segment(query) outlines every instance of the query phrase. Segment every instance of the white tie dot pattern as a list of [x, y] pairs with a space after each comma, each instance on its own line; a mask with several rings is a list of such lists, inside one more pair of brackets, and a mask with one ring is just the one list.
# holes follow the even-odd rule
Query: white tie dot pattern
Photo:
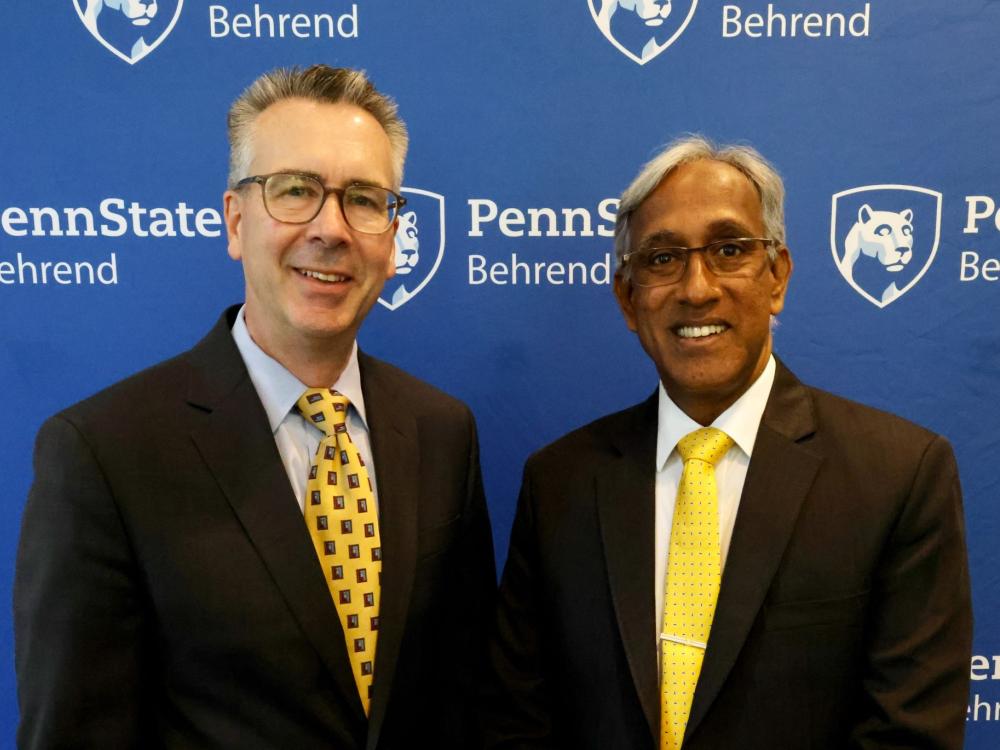
[[734, 443], [730, 437], [716, 428], [701, 428], [687, 435], [678, 442], [677, 449], [684, 462], [676, 500], [670, 539], [663, 626], [661, 640], [662, 673], [661, 690], [661, 750], [678, 750], [681, 746], [714, 614], [721, 578], [721, 562], [718, 513], [718, 497], [714, 467]]

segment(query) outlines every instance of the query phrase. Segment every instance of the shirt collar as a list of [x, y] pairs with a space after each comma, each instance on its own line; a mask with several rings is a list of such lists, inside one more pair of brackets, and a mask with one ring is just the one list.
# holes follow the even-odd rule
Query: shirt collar
[[[267, 415], [271, 431], [275, 432], [292, 409], [307, 387], [280, 363], [263, 351], [251, 337], [244, 321], [244, 306], [240, 310], [232, 329], [232, 335]], [[362, 392], [357, 345], [354, 341], [347, 365], [336, 382], [331, 387], [348, 398], [367, 429], [366, 414]]]
[[[763, 412], [775, 378], [776, 364], [772, 354], [762, 373], [737, 401], [722, 413], [711, 425], [725, 432], [747, 456], [751, 456]], [[661, 382], [659, 388], [658, 421], [656, 460], [656, 470], [661, 471], [681, 438], [702, 426], [685, 414], [670, 398]]]

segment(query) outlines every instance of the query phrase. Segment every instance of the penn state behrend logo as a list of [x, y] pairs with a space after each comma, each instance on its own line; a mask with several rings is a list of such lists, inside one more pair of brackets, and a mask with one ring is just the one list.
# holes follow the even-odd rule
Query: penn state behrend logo
[[694, 14], [698, 0], [588, 0], [593, 19], [606, 38], [626, 56], [641, 65], [647, 63], [668, 48], [686, 28]]
[[130, 64], [134, 64], [155, 50], [172, 31], [180, 15], [184, 0], [74, 0], [74, 5], [83, 24], [100, 43], [119, 58]]
[[836, 265], [844, 279], [862, 296], [880, 308], [884, 308], [916, 285], [932, 264], [939, 245], [942, 203], [942, 193], [924, 188], [905, 185], [872, 185], [842, 191], [833, 195], [831, 217], [831, 248]]
[[386, 282], [378, 301], [390, 310], [396, 310], [419, 293], [430, 281], [437, 271], [443, 257], [445, 245], [445, 201], [442, 195], [425, 190], [403, 187], [401, 191], [408, 201], [398, 218], [398, 226], [395, 238], [395, 254], [396, 274]]

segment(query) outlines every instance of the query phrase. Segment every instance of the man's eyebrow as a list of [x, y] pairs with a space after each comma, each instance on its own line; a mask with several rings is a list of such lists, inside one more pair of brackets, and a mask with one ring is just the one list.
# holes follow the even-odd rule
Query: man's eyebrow
[[361, 178], [352, 178], [347, 181], [347, 185], [353, 185], [365, 187], [376, 187], [384, 189], [390, 189], [376, 180], [372, 180]]
[[[745, 225], [735, 219], [719, 219], [709, 224], [705, 231], [706, 235], [712, 241], [741, 237], [752, 236], [756, 233]], [[653, 247], [690, 247], [691, 243], [686, 240], [684, 236], [668, 229], [664, 229], [652, 233], [643, 238], [636, 250], [643, 251]]]
[[291, 167], [287, 168], [283, 168], [275, 170], [270, 174], [292, 174], [315, 179], [321, 183], [323, 183], [322, 177], [317, 173], [309, 170]]
[[738, 221], [730, 219], [723, 219], [711, 223], [708, 228], [709, 235], [718, 239], [754, 236], [754, 231]]
[[[294, 174], [312, 178], [316, 180], [321, 184], [326, 186], [326, 182], [321, 174], [310, 170], [294, 168], [288, 168], [284, 169], [276, 170], [275, 174], [281, 173], [290, 174]], [[378, 181], [364, 178], [350, 178], [345, 181], [345, 186], [354, 185], [368, 187], [378, 187], [385, 188]]]
[[684, 243], [679, 235], [670, 230], [660, 230], [644, 237], [640, 243], [637, 249], [641, 251], [653, 247], [683, 247]]

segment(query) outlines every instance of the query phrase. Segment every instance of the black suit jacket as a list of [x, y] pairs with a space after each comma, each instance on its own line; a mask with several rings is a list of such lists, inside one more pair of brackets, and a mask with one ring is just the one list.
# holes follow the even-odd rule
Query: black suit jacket
[[466, 406], [387, 364], [361, 354], [359, 360], [377, 481], [383, 558], [381, 620], [370, 721], [364, 715], [350, 669], [342, 629], [261, 404], [229, 331], [235, 308], [191, 351], [128, 379], [46, 421], [38, 435], [34, 482], [24, 514], [16, 574], [14, 619], [21, 718], [19, 748], [96, 748], [385, 749], [418, 745], [465, 749], [470, 741], [469, 699], [483, 657], [495, 583], [491, 535], [483, 495], [474, 421]]
[[[783, 750], [865, 748], [961, 748], [971, 645], [971, 609], [960, 492], [954, 456], [946, 440], [903, 420], [804, 386], [780, 362], [750, 463], [724, 571], [717, 608], [687, 728], [684, 750]], [[497, 631], [492, 649], [495, 677], [486, 702], [489, 748], [637, 749], [658, 747], [659, 721], [658, 650], [654, 612], [654, 480], [657, 397], [596, 421], [537, 453], [528, 461], [501, 587]]]

